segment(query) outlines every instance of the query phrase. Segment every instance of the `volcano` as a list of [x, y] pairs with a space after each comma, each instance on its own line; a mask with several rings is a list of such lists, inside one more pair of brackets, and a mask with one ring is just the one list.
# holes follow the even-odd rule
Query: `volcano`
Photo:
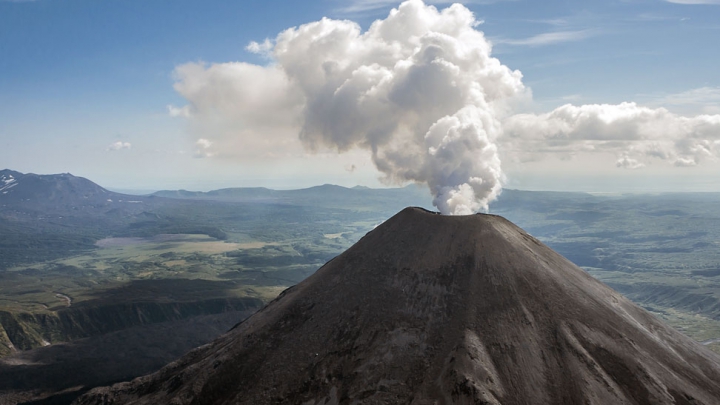
[[720, 404], [720, 358], [621, 296], [504, 218], [490, 215], [443, 216], [417, 208], [407, 208], [385, 222], [300, 284], [283, 292], [277, 299], [210, 345], [203, 346], [154, 374], [109, 387], [96, 388], [77, 400], [76, 404], [293, 404], [316, 405], [345, 404], [704, 404]]

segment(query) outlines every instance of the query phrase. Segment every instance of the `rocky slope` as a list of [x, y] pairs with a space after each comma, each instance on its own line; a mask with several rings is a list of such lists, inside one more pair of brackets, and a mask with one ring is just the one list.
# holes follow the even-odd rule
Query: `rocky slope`
[[482, 215], [449, 218], [418, 209], [405, 209], [364, 237], [357, 244], [209, 346], [201, 347], [156, 373], [110, 387], [95, 389], [77, 400], [76, 404], [387, 404], [711, 404], [720, 403], [720, 357], [661, 322], [501, 217]]

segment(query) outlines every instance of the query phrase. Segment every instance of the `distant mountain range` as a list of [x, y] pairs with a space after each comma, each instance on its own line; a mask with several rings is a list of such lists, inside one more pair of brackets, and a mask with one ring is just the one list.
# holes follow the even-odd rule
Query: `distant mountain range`
[[411, 185], [401, 188], [373, 189], [359, 186], [351, 188], [328, 184], [295, 190], [275, 190], [261, 187], [227, 188], [205, 192], [181, 190], [166, 190], [158, 191], [147, 196], [129, 195], [111, 191], [85, 178], [74, 176], [68, 173], [46, 175], [26, 174], [6, 169], [0, 171], [0, 206], [15, 206], [19, 205], [39, 207], [44, 206], [55, 211], [61, 207], [90, 208], [109, 208], [121, 203], [127, 204], [150, 203], [158, 197], [179, 200], [205, 200], [233, 202], [311, 204], [319, 206], [354, 205], [361, 198], [364, 204], [383, 203], [388, 199], [406, 201], [411, 205], [426, 206], [430, 199], [429, 193], [423, 186]]
[[181, 190], [175, 191], [159, 191], [152, 194], [153, 196], [177, 199], [208, 200], [230, 202], [265, 203], [304, 205], [333, 208], [347, 208], [361, 205], [365, 208], [381, 209], [388, 204], [409, 206], [414, 205], [430, 208], [431, 197], [427, 189], [418, 185], [411, 185], [401, 188], [372, 189], [365, 187], [356, 187], [350, 188], [328, 184], [308, 188], [291, 190], [275, 190], [264, 188], [228, 188], [204, 192], [197, 192]]
[[[393, 207], [416, 206], [432, 209], [430, 192], [423, 186], [413, 184], [398, 188], [371, 188], [360, 186], [350, 188], [329, 184], [294, 190], [276, 190], [260, 187], [225, 188], [206, 192], [182, 190], [161, 190], [148, 195], [131, 195], [111, 191], [85, 178], [66, 173], [60, 174], [39, 175], [30, 173], [26, 174], [6, 169], [0, 171], [0, 207], [20, 207], [58, 211], [65, 210], [76, 211], [82, 209], [106, 213], [113, 208], [126, 207], [136, 204], [145, 204], [150, 206], [161, 201], [168, 205], [168, 200], [184, 200], [276, 204], [310, 205], [318, 207], [337, 208], [350, 208], [360, 206], [364, 209], [381, 209], [390, 203]], [[585, 193], [531, 192], [506, 189], [493, 207], [505, 208], [540, 202], [545, 197], [561, 198], [570, 196], [590, 201], [598, 198]]]

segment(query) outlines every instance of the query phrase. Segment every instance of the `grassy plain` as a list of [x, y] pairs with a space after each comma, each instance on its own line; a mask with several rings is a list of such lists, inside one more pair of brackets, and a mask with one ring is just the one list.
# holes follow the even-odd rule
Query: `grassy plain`
[[[235, 252], [262, 248], [267, 244], [263, 242], [236, 243], [221, 241], [206, 235], [161, 235], [145, 238], [106, 238], [98, 241], [96, 249], [79, 255], [22, 266], [13, 267], [2, 274], [3, 284], [0, 306], [6, 309], [32, 311], [55, 310], [102, 297], [105, 291], [116, 288], [135, 280], [180, 279], [224, 280], [218, 276], [234, 266], [231, 260], [224, 254], [228, 252]], [[265, 300], [273, 298], [275, 291], [262, 285], [252, 289], [239, 284], [236, 290], [224, 290], [223, 294], [256, 297]], [[184, 291], [181, 299], [188, 300], [197, 298], [189, 291]]]

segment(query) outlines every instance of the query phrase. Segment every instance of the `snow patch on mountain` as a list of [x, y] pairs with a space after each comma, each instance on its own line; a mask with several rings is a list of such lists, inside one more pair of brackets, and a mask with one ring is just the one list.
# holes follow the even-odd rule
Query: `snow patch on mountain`
[[12, 188], [16, 186], [19, 184], [13, 175], [9, 174], [7, 175], [1, 175], [0, 178], [0, 191], [4, 192], [2, 193], [7, 195], [7, 191]]

